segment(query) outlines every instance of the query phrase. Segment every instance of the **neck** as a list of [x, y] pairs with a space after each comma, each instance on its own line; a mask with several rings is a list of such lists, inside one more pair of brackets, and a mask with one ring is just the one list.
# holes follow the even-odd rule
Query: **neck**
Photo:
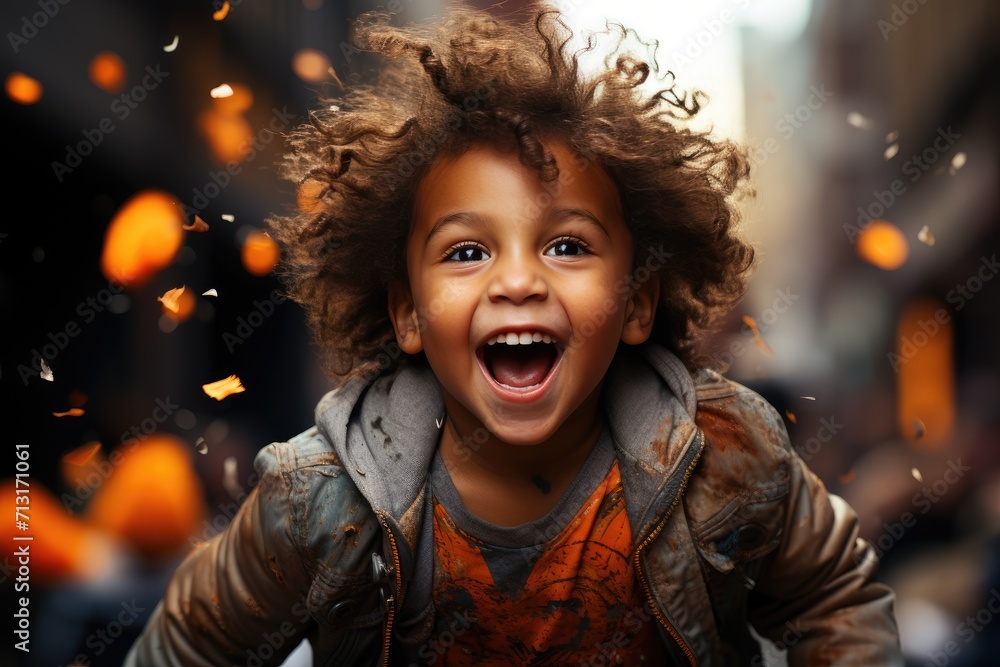
[[600, 390], [599, 386], [594, 392], [552, 436], [534, 445], [513, 445], [496, 438], [476, 419], [460, 410], [455, 414], [449, 410], [440, 441], [440, 454], [452, 474], [468, 478], [485, 477], [522, 486], [530, 484], [547, 494], [553, 486], [565, 486], [559, 482], [574, 478], [595, 445], [603, 427], [603, 414], [598, 402]]

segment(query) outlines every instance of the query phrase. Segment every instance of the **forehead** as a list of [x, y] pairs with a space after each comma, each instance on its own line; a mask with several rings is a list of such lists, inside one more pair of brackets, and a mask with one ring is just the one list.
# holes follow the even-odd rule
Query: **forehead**
[[562, 140], [552, 138], [544, 143], [553, 155], [559, 169], [558, 181], [544, 183], [537, 169], [522, 164], [515, 149], [492, 143], [476, 143], [461, 153], [442, 156], [431, 165], [418, 186], [414, 203], [413, 232], [446, 214], [483, 208], [503, 211], [505, 215], [521, 218], [534, 218], [555, 207], [581, 208], [587, 210], [603, 221], [624, 223], [620, 195], [616, 184], [603, 166], [575, 151]]

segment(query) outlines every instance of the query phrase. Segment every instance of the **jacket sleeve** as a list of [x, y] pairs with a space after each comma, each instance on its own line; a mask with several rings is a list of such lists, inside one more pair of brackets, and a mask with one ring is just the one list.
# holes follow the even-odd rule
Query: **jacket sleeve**
[[312, 622], [304, 599], [310, 587], [296, 537], [291, 483], [280, 469], [281, 446], [273, 444], [259, 451], [254, 463], [259, 479], [229, 525], [219, 534], [192, 550], [173, 574], [163, 597], [125, 659], [124, 667], [197, 667], [240, 664], [278, 665], [298, 646]]
[[858, 517], [854, 509], [839, 496], [829, 493], [822, 481], [789, 445], [787, 433], [778, 416], [778, 435], [791, 457], [787, 460], [789, 485], [782, 541], [760, 573], [751, 601], [750, 621], [759, 633], [786, 650], [789, 667], [805, 667], [861, 665], [873, 667], [904, 665], [894, 611], [894, 593], [889, 587], [874, 580], [878, 559], [872, 546], [859, 537]]

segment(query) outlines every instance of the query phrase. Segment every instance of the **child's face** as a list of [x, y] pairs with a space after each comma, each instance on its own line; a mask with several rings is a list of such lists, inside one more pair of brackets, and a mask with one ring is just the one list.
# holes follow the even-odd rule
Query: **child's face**
[[537, 445], [560, 433], [570, 434], [574, 415], [592, 425], [598, 408], [600, 384], [621, 340], [634, 345], [647, 340], [659, 287], [655, 278], [636, 290], [629, 290], [633, 240], [623, 218], [617, 186], [601, 167], [573, 154], [566, 144], [556, 140], [548, 144], [560, 167], [560, 184], [545, 186], [536, 171], [519, 163], [517, 155], [483, 143], [458, 156], [448, 156], [434, 163], [418, 187], [406, 252], [409, 287], [396, 284], [390, 289], [390, 312], [402, 350], [412, 354], [423, 350], [443, 390], [449, 419], [464, 433], [484, 426], [495, 438], [510, 444]]

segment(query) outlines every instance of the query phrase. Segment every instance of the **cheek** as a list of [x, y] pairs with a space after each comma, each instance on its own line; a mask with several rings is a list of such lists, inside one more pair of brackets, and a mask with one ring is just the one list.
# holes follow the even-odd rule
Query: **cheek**
[[578, 335], [590, 343], [588, 350], [590, 354], [600, 355], [602, 349], [613, 355], [619, 341], [623, 327], [625, 299], [609, 290], [595, 290], [575, 301], [577, 306], [574, 327]]
[[458, 290], [452, 285], [443, 284], [432, 290], [425, 290], [418, 297], [418, 309], [422, 319], [425, 323], [424, 339], [432, 344], [436, 341], [449, 345], [467, 341], [474, 304], [470, 300], [467, 290]]

